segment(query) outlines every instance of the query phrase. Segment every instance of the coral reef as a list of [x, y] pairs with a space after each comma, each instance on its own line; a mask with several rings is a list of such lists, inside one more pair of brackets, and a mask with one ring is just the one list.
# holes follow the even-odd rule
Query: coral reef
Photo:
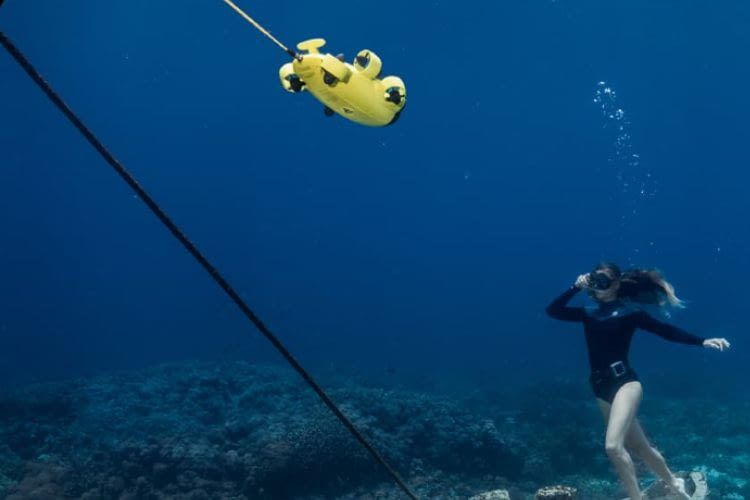
[[[373, 461], [293, 373], [283, 368], [242, 363], [186, 363], [165, 365], [145, 370], [61, 383], [31, 385], [0, 396], [0, 495], [14, 500], [58, 498], [107, 499], [210, 499], [280, 498], [323, 499], [401, 498], [398, 491]], [[336, 380], [327, 384], [332, 397], [423, 498], [468, 498], [483, 493], [513, 500], [531, 499], [540, 487], [560, 483], [576, 487], [579, 498], [598, 499], [618, 497], [618, 487], [603, 452], [602, 422], [584, 388], [566, 381], [550, 381], [547, 386], [525, 387], [514, 396], [477, 393], [452, 398]], [[747, 402], [719, 408], [710, 400], [649, 401], [643, 415], [644, 425], [676, 469], [702, 469], [717, 498], [750, 499], [747, 477], [750, 443]]]
[[[17, 480], [8, 490], [9, 498], [189, 498], [289, 498], [313, 493], [334, 496], [361, 485], [374, 486], [385, 479], [375, 463], [299, 380], [286, 370], [240, 363], [223, 365], [197, 364], [167, 365], [136, 373], [61, 384], [31, 386], [0, 399], [0, 466], [0, 474]], [[488, 419], [480, 419], [454, 403], [410, 393], [349, 386], [330, 391], [343, 410], [398, 469], [413, 472], [440, 470], [447, 474], [495, 473], [511, 479], [522, 474], [523, 459]]]

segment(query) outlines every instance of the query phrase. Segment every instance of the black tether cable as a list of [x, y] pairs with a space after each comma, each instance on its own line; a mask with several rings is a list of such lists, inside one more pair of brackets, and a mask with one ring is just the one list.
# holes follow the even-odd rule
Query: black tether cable
[[314, 391], [323, 402], [369, 453], [379, 462], [407, 496], [415, 500], [417, 496], [412, 492], [398, 474], [336, 405], [322, 388], [292, 355], [281, 342], [265, 325], [213, 265], [197, 248], [117, 159], [108, 150], [65, 103], [35, 69], [15, 45], [0, 30], [0, 42], [10, 54], [49, 98], [108, 163], [146, 204], [158, 218], [210, 275], [239, 308], [242, 312], [271, 343]]

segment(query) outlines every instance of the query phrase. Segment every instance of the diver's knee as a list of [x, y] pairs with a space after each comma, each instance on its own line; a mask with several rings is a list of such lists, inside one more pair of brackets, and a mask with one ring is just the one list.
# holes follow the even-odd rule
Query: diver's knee
[[627, 452], [622, 442], [615, 441], [611, 441], [607, 440], [605, 443], [605, 451], [609, 457], [615, 459], [619, 459], [627, 455]]

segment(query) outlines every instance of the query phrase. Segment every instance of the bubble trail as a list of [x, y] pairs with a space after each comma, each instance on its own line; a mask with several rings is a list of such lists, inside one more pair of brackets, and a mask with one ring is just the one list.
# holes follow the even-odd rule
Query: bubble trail
[[604, 81], [599, 81], [594, 94], [593, 102], [597, 105], [604, 120], [603, 127], [613, 131], [613, 151], [607, 162], [614, 167], [616, 177], [624, 194], [632, 193], [637, 197], [649, 198], [656, 195], [656, 187], [652, 174], [642, 163], [640, 155], [634, 151], [631, 132], [631, 123], [625, 110], [619, 105], [616, 91]]
[[[640, 154], [636, 152], [633, 144], [631, 119], [625, 109], [621, 106], [615, 89], [605, 81], [599, 81], [595, 88], [593, 100], [598, 109], [603, 121], [603, 128], [609, 132], [612, 145], [612, 150], [607, 160], [613, 171], [618, 187], [618, 198], [622, 205], [619, 220], [619, 237], [621, 241], [638, 241], [637, 235], [629, 235], [628, 230], [639, 226], [638, 219], [645, 216], [645, 204], [656, 196], [657, 186], [651, 171], [643, 162]], [[641, 252], [637, 248], [632, 251], [634, 257]]]

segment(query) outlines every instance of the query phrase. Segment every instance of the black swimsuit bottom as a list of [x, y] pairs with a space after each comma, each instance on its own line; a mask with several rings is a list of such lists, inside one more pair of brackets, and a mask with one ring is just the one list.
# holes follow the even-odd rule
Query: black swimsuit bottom
[[596, 397], [605, 401], [611, 405], [617, 393], [621, 387], [627, 383], [639, 380], [637, 373], [628, 366], [624, 365], [624, 371], [617, 375], [614, 369], [596, 370], [591, 373], [589, 380], [593, 392]]

